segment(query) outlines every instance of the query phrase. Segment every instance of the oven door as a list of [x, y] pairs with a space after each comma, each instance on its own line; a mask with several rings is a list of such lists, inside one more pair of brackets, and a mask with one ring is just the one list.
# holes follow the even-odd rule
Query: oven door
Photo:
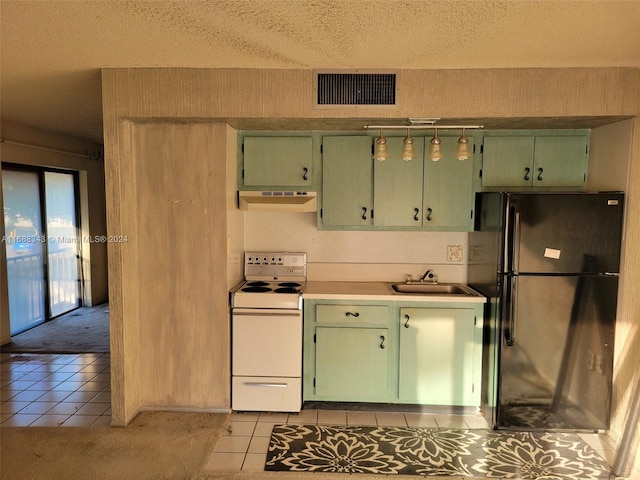
[[268, 377], [301, 377], [302, 367], [302, 310], [258, 309], [236, 309], [232, 310], [232, 376]]

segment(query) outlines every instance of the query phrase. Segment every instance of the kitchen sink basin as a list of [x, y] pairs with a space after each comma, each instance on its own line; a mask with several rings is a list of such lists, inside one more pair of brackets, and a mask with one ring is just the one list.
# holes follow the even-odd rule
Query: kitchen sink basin
[[391, 287], [394, 293], [407, 294], [434, 295], [453, 295], [474, 296], [478, 295], [474, 291], [462, 284], [453, 284], [441, 283], [437, 284], [427, 283], [419, 283], [401, 283], [391, 284]]

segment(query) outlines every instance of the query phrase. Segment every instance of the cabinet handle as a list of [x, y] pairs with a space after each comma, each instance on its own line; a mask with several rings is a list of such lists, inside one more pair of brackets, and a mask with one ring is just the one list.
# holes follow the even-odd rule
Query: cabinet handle
[[419, 219], [419, 210], [420, 209], [416, 208], [414, 210], [415, 213], [413, 219], [416, 221], [420, 220]]
[[353, 312], [346, 312], [346, 314], [344, 314], [348, 317], [351, 316], [355, 317], [359, 317], [359, 312], [351, 313]]
[[385, 344], [384, 346], [385, 338], [385, 337], [381, 335], [380, 338], [381, 341], [380, 346], [381, 349], [385, 349]]
[[406, 315], [404, 316], [406, 321], [405, 320], [404, 326], [405, 328], [409, 328], [409, 324], [410, 316], [408, 314], [404, 314]]
[[428, 208], [427, 211], [427, 218], [426, 216], [427, 221], [432, 221], [432, 214], [433, 210], [430, 208]]
[[303, 180], [308, 180], [308, 168], [304, 167], [303, 168]]
[[365, 220], [367, 219], [367, 215], [366, 217], [367, 212], [367, 208], [365, 207], [363, 207], [362, 210], [362, 219]]
[[542, 175], [543, 171], [543, 168], [538, 168], [538, 174], [537, 179], [538, 181], [542, 181], [543, 179]]
[[527, 181], [531, 178], [529, 176], [531, 169], [528, 167], [525, 168], [525, 173], [524, 180]]

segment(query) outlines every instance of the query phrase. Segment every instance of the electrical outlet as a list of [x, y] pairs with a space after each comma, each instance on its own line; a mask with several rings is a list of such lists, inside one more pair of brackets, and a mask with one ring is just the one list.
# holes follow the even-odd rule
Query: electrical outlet
[[447, 251], [446, 258], [447, 262], [458, 263], [463, 262], [463, 245], [447, 245]]

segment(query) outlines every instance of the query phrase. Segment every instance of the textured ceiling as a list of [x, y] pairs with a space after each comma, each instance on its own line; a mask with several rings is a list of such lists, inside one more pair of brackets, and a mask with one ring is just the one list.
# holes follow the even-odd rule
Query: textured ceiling
[[0, 0], [1, 98], [2, 117], [49, 130], [65, 133], [102, 142], [100, 67], [301, 68], [426, 68], [433, 69], [537, 67], [640, 67], [640, 0], [612, 1], [375, 0], [225, 0], [139, 1], [117, 0], [90, 1], [58, 0], [50, 1]]

